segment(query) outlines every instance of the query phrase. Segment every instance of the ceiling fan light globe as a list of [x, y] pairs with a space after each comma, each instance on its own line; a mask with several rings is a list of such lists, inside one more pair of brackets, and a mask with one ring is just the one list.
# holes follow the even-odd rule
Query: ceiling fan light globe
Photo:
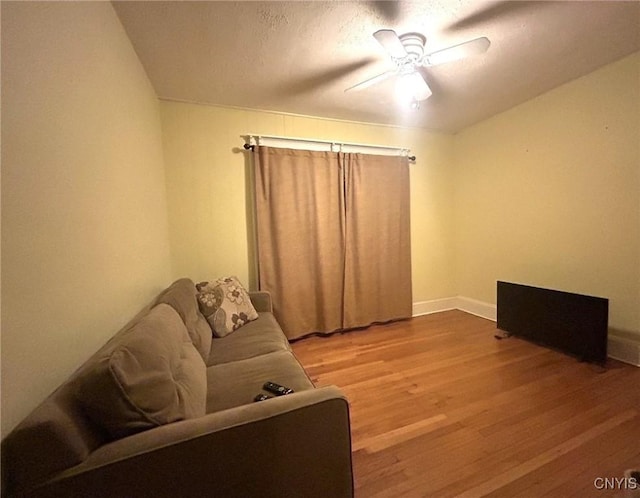
[[413, 102], [419, 102], [425, 100], [431, 96], [432, 92], [422, 77], [416, 70], [412, 72], [400, 75], [397, 80], [395, 90], [397, 100], [403, 104], [409, 105]]

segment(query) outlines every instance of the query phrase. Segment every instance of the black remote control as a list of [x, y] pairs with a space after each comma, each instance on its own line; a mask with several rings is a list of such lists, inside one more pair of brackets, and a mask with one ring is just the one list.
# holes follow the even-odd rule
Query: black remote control
[[273, 397], [265, 394], [259, 394], [255, 396], [254, 401], [255, 402], [263, 401], [271, 398]]
[[266, 382], [263, 387], [263, 389], [279, 396], [284, 395], [290, 394], [294, 392], [292, 389], [286, 387], [273, 382]]

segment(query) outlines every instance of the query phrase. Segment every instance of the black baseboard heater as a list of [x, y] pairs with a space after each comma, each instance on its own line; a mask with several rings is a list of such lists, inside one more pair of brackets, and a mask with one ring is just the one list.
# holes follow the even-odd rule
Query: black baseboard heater
[[607, 355], [608, 313], [608, 299], [534, 287], [520, 284], [497, 281], [497, 327], [511, 335], [518, 336], [538, 344], [562, 351], [583, 361], [605, 364]]

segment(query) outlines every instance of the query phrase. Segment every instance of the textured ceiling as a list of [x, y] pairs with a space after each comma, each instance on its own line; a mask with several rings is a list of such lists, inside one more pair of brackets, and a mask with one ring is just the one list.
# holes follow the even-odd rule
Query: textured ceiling
[[[341, 1], [273, 2], [113, 2], [117, 12], [160, 98], [233, 106], [376, 123], [417, 126], [436, 131], [455, 132], [640, 49], [640, 2], [613, 1], [597, 2], [488, 2], [467, 0], [434, 0], [417, 2], [345, 2]], [[491, 46], [485, 54], [422, 70], [434, 94], [416, 110], [403, 109], [394, 99], [393, 79], [358, 92], [343, 92], [346, 88], [394, 67], [372, 34], [382, 28], [394, 29], [398, 34], [417, 30], [427, 36], [427, 53], [481, 36], [491, 39]]]

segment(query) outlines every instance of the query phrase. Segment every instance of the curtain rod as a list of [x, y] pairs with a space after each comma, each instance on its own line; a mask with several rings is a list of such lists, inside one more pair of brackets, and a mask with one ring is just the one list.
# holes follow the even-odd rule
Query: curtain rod
[[[261, 145], [260, 141], [291, 142], [296, 142], [299, 144], [313, 144], [313, 146], [329, 146], [328, 150], [333, 151], [335, 147], [341, 152], [343, 148], [360, 149], [365, 149], [394, 151], [399, 153], [399, 155], [407, 155], [408, 159], [413, 162], [416, 160], [416, 156], [409, 156], [410, 149], [402, 147], [387, 146], [367, 144], [345, 142], [303, 138], [277, 136], [269, 135], [248, 134], [241, 137], [245, 140], [244, 148], [253, 150], [255, 145]], [[325, 149], [314, 149], [317, 150], [327, 150]]]

